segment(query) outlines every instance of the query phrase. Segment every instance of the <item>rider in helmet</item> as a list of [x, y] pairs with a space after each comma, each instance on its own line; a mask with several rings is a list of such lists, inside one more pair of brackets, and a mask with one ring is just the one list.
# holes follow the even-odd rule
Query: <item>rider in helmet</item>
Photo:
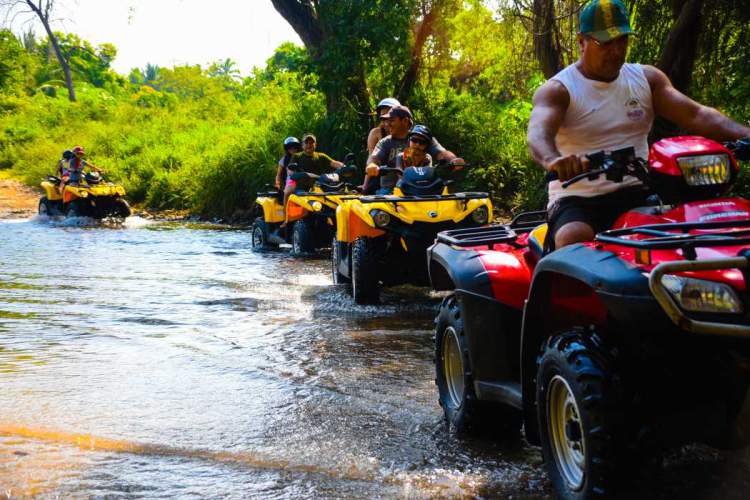
[[376, 114], [379, 124], [369, 132], [367, 142], [368, 153], [371, 154], [373, 150], [379, 141], [390, 133], [389, 124], [385, 117], [393, 106], [399, 106], [400, 102], [396, 99], [392, 97], [387, 97], [379, 102], [376, 108]]
[[61, 194], [63, 189], [65, 180], [67, 180], [69, 175], [68, 164], [73, 157], [73, 152], [70, 150], [65, 150], [62, 155], [62, 158], [57, 162], [56, 169], [56, 174], [60, 180], [58, 188]]
[[[413, 125], [413, 117], [411, 111], [406, 106], [396, 106], [387, 113], [386, 118], [390, 124], [390, 135], [379, 141], [368, 160], [366, 171], [365, 185], [369, 189], [365, 192], [372, 190], [371, 184], [377, 185], [377, 181], [370, 181], [371, 177], [376, 177], [380, 174], [378, 167], [384, 165], [395, 167], [395, 161], [398, 154], [405, 150], [408, 145], [408, 137]], [[442, 146], [430, 132], [431, 140], [426, 150], [434, 160], [448, 162], [455, 168], [464, 164], [464, 160]], [[395, 176], [386, 174], [381, 180], [380, 188], [391, 189], [395, 183]], [[428, 131], [427, 127], [421, 126]]]
[[285, 185], [287, 174], [287, 167], [293, 155], [301, 151], [302, 149], [302, 145], [296, 137], [290, 136], [285, 139], [283, 144], [285, 153], [283, 157], [279, 160], [278, 165], [277, 173], [275, 181], [275, 187], [278, 189], [282, 189]]
[[[432, 157], [427, 151], [432, 143], [433, 135], [426, 125], [416, 124], [409, 132], [407, 146], [403, 151], [398, 153], [395, 159], [394, 166], [403, 172], [406, 168], [413, 167], [432, 167]], [[398, 175], [394, 172], [390, 172], [380, 177], [380, 186], [376, 194], [381, 195], [392, 194], [394, 188], [398, 180]]]

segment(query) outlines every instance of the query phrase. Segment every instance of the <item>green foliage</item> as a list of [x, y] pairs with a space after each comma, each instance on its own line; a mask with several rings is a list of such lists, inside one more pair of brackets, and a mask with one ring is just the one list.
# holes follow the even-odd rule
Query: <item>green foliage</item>
[[[464, 188], [491, 192], [497, 206], [505, 210], [536, 209], [544, 206], [543, 170], [531, 161], [525, 141], [532, 96], [543, 80], [533, 53], [533, 35], [515, 1], [453, 0], [321, 0], [315, 3], [324, 41], [319, 50], [310, 52], [289, 42], [281, 45], [263, 67], [242, 79], [232, 59], [218, 60], [207, 68], [188, 66], [164, 68], [149, 64], [124, 78], [110, 69], [117, 50], [107, 43], [96, 47], [74, 35], [60, 35], [60, 44], [71, 64], [78, 101], [70, 103], [65, 96], [62, 73], [47, 41], [25, 34], [20, 41], [7, 30], [0, 33], [0, 167], [34, 185], [52, 170], [63, 149], [84, 144], [92, 161], [107, 170], [109, 178], [124, 183], [132, 201], [156, 208], [185, 208], [202, 214], [223, 216], [252, 205], [256, 191], [272, 181], [284, 137], [311, 131], [319, 137], [319, 149], [340, 160], [347, 152], [356, 152], [359, 165], [365, 163], [367, 108], [381, 98], [395, 93], [413, 60], [412, 49], [425, 11], [439, 9], [424, 47], [418, 79], [407, 103], [420, 123], [428, 124], [444, 146], [467, 159], [471, 166], [460, 181]], [[704, 10], [705, 28], [701, 36], [691, 95], [741, 120], [750, 120], [750, 14], [743, 0], [717, 0]], [[633, 39], [629, 60], [656, 64], [674, 22], [671, 0], [628, 0], [638, 36]], [[561, 17], [558, 36], [567, 62], [576, 58], [574, 15]], [[583, 0], [555, 0], [557, 6], [573, 13]], [[736, 191], [750, 194], [750, 178], [743, 173]]]

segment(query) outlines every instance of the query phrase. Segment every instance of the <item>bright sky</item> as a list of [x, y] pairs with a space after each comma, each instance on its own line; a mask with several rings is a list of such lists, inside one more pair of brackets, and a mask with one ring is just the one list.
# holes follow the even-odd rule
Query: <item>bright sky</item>
[[[178, 64], [200, 64], [205, 67], [212, 62], [229, 58], [234, 59], [243, 75], [247, 75], [254, 66], [262, 66], [282, 42], [291, 41], [301, 45], [300, 39], [284, 19], [276, 11], [269, 0], [58, 0], [57, 15], [66, 19], [56, 23], [52, 29], [76, 34], [94, 45], [107, 42], [115, 45], [119, 51], [112, 67], [119, 73], [128, 74], [133, 67], [143, 68], [148, 63], [169, 67]], [[43, 29], [40, 25], [34, 29], [38, 36], [43, 36]]]

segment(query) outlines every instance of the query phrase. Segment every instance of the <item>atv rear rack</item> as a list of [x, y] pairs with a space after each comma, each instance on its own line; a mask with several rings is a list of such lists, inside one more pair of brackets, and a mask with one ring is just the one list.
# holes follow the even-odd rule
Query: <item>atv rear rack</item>
[[[746, 245], [750, 244], [750, 220], [728, 221], [673, 223], [656, 224], [604, 231], [596, 236], [595, 240], [601, 243], [605, 243], [645, 250], [681, 249], [687, 259], [692, 260], [696, 258], [695, 249], [701, 247], [714, 247]], [[706, 231], [730, 228], [739, 228], [737, 230], [694, 234], [689, 231]], [[627, 237], [636, 235], [643, 236], [643, 239], [631, 239]]]
[[520, 213], [509, 224], [493, 225], [476, 228], [455, 229], [439, 233], [436, 241], [459, 247], [488, 246], [492, 250], [495, 244], [515, 244], [520, 234], [529, 232], [546, 221], [546, 211]]

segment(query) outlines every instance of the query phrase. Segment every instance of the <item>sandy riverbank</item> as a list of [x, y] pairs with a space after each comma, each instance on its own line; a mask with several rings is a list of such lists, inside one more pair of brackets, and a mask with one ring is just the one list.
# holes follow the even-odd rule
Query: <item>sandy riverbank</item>
[[27, 218], [32, 216], [37, 213], [39, 199], [41, 195], [40, 192], [12, 179], [0, 179], [0, 218]]

